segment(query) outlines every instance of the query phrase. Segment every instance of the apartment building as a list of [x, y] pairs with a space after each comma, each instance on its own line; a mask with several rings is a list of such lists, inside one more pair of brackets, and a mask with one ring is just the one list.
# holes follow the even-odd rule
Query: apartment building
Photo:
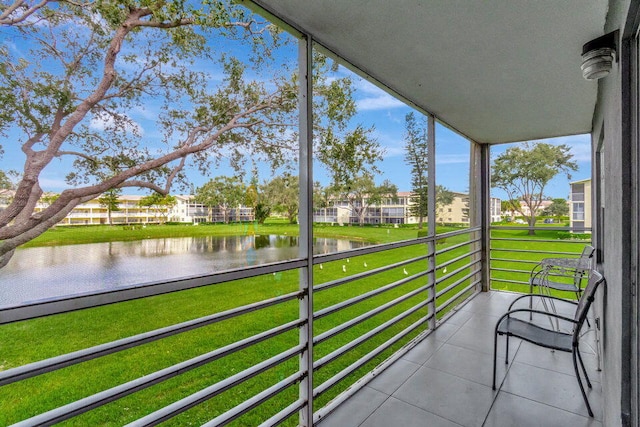
[[[385, 198], [380, 205], [371, 206], [366, 209], [364, 220], [364, 224], [417, 224], [419, 219], [411, 214], [412, 192], [397, 192], [397, 198]], [[446, 224], [469, 224], [469, 199], [468, 194], [455, 192], [451, 205], [438, 206], [436, 222]], [[359, 217], [353, 213], [347, 201], [342, 200], [334, 202], [333, 206], [314, 210], [314, 222], [346, 224], [359, 224]], [[501, 212], [500, 207], [500, 198], [491, 198], [491, 222], [500, 221]]]
[[[157, 206], [141, 206], [140, 201], [146, 196], [136, 195], [120, 195], [118, 199], [118, 209], [109, 211], [107, 207], [101, 204], [97, 198], [78, 205], [61, 221], [58, 225], [85, 225], [116, 224], [141, 224], [167, 222], [199, 223], [206, 222], [224, 222], [226, 213], [226, 219], [233, 222], [254, 220], [253, 208], [241, 206], [229, 209], [214, 208], [210, 209], [206, 206], [195, 201], [193, 195], [175, 195], [176, 203], [173, 207]], [[1, 190], [0, 195], [0, 212], [10, 203], [13, 196], [13, 190]], [[48, 205], [44, 197], [36, 206], [36, 211], [43, 211]]]
[[569, 208], [570, 226], [573, 231], [583, 231], [592, 227], [592, 220], [591, 179], [586, 179], [584, 180], [576, 181], [570, 183], [571, 191], [570, 195]]

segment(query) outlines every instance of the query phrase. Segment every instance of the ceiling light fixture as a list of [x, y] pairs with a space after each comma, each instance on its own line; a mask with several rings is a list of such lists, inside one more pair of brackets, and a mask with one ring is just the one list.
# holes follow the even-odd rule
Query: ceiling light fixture
[[582, 64], [581, 66], [583, 77], [588, 80], [596, 80], [607, 76], [612, 68], [616, 58], [616, 40], [617, 30], [590, 41], [583, 46], [582, 57]]

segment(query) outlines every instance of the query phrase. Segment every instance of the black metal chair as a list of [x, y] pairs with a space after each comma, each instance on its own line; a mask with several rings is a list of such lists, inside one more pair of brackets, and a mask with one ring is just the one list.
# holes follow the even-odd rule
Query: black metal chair
[[[590, 307], [595, 298], [595, 294], [600, 284], [604, 282], [603, 276], [595, 270], [590, 270], [588, 284], [583, 290], [580, 300], [576, 302], [555, 297], [535, 294], [528, 294], [518, 297], [510, 304], [509, 309], [497, 322], [494, 335], [493, 384], [493, 389], [496, 390], [496, 373], [497, 343], [498, 335], [506, 335], [505, 363], [508, 363], [508, 353], [509, 337], [513, 336], [540, 346], [556, 350], [572, 353], [574, 368], [580, 389], [590, 417], [594, 417], [583, 385], [578, 366], [579, 362], [587, 384], [590, 389], [592, 386], [588, 376], [580, 353], [579, 344], [581, 336], [581, 330], [585, 322]], [[514, 304], [523, 298], [549, 298], [575, 305], [576, 309], [574, 317], [570, 318], [556, 313], [528, 308], [513, 309]], [[544, 328], [531, 320], [526, 320], [513, 316], [518, 313], [527, 315], [537, 314], [561, 320], [573, 324], [571, 333]]]

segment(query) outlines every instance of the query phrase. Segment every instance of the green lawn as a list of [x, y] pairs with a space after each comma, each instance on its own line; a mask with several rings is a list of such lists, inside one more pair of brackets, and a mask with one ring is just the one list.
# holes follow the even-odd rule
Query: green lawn
[[[0, 326], [0, 370], [14, 367], [95, 345], [296, 291], [298, 287], [298, 271], [287, 271], [282, 273], [215, 285]], [[298, 302], [293, 301], [251, 313], [178, 335], [0, 388], [0, 425], [9, 424], [161, 369], [295, 319], [298, 315]], [[188, 372], [63, 423], [76, 426], [97, 425], [120, 425], [134, 420], [251, 366], [258, 359], [263, 360], [296, 345], [299, 333], [294, 330]], [[58, 228], [45, 233], [35, 244], [83, 243], [92, 233], [108, 240], [140, 233], [137, 238], [182, 237], [186, 235], [241, 234], [252, 232], [260, 234], [297, 234], [297, 226], [273, 222], [253, 229], [247, 224], [194, 226], [150, 226], [141, 230], [126, 230], [107, 227]], [[297, 371], [298, 362], [295, 358], [170, 420], [167, 424], [177, 426], [201, 424]], [[425, 254], [425, 245], [419, 244], [378, 254], [366, 255], [314, 266], [315, 286], [343, 277]], [[397, 281], [424, 270], [427, 261], [420, 261], [399, 268], [314, 293], [314, 312], [342, 301]], [[324, 366], [315, 373], [314, 384], [319, 385], [427, 313], [424, 307], [402, 321]], [[314, 321], [314, 331], [316, 335], [415, 289], [426, 283], [420, 278]], [[313, 357], [317, 360], [428, 297], [423, 292], [317, 345]], [[417, 230], [409, 228], [344, 227], [320, 226], [313, 231], [316, 236], [359, 239], [375, 243], [403, 240], [415, 237]], [[296, 385], [235, 421], [232, 425], [256, 425], [297, 399]], [[418, 333], [422, 327], [331, 388], [316, 401], [317, 407], [322, 406]], [[437, 256], [438, 265], [468, 252], [467, 245]], [[468, 267], [438, 284], [438, 290], [444, 289], [469, 272]], [[436, 304], [441, 305], [468, 284], [468, 280], [440, 296]], [[448, 266], [446, 273], [440, 268], [436, 276], [441, 278], [467, 263], [468, 256]], [[469, 236], [465, 234], [448, 238], [438, 249], [469, 240]], [[296, 425], [295, 415], [289, 424]]]

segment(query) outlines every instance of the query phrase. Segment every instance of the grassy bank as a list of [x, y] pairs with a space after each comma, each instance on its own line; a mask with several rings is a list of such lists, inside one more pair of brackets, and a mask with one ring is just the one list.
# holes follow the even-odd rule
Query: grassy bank
[[[144, 227], [133, 228], [129, 226], [116, 225], [70, 226], [59, 226], [51, 229], [21, 246], [21, 248], [28, 248], [40, 246], [54, 246], [139, 240], [184, 237], [230, 236], [244, 236], [250, 234], [265, 234], [295, 236], [299, 235], [299, 226], [275, 219], [271, 219], [264, 224], [250, 223], [216, 224], [203, 224], [195, 226], [188, 224], [163, 225], [151, 224]], [[314, 227], [314, 236], [363, 241], [371, 243], [387, 243], [402, 240], [414, 239], [417, 235], [417, 227], [406, 227], [345, 226], [320, 224]], [[460, 228], [437, 226], [437, 233], [443, 233]]]
[[[222, 236], [255, 234], [268, 235], [281, 235], [298, 236], [300, 226], [275, 219], [270, 219], [265, 224], [249, 223], [215, 224], [187, 225], [183, 224], [171, 225], [158, 225], [152, 224], [142, 227], [135, 228], [119, 225], [110, 226], [106, 225], [94, 226], [58, 226], [47, 231], [33, 240], [21, 246], [23, 248], [42, 246], [52, 246], [120, 241], [132, 241], [148, 239], [191, 237]], [[314, 227], [314, 236], [319, 237], [325, 237], [366, 241], [372, 243], [384, 243], [415, 238], [417, 234], [417, 227], [403, 227], [343, 226], [323, 224]], [[436, 229], [440, 233], [458, 229], [454, 227], [440, 227]]]

